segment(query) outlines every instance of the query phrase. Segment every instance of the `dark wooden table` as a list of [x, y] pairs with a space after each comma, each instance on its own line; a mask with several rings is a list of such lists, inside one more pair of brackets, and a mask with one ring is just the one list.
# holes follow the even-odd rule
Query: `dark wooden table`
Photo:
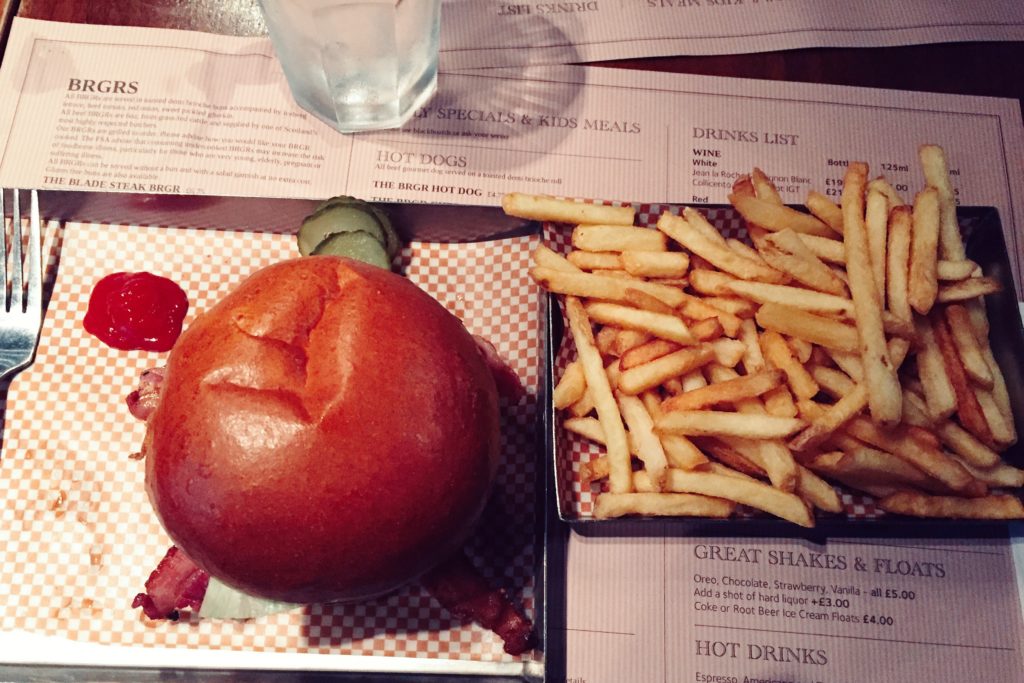
[[[624, 60], [601, 62], [600, 66], [665, 72], [846, 85], [1012, 98], [1024, 105], [1024, 43], [962, 43], [883, 48], [816, 48], [757, 54], [694, 57], [688, 56]], [[23, 17], [79, 23], [167, 27], [234, 35], [260, 35], [266, 32], [256, 0], [21, 0], [17, 13]], [[123, 673], [102, 672], [108, 681], [143, 680], [140, 671]], [[202, 675], [179, 672], [176, 681], [203, 681]], [[308, 674], [287, 681], [325, 681], [331, 677]], [[0, 0], [6, 16], [18, 0]], [[31, 672], [32, 680], [43, 680], [51, 672]], [[79, 672], [83, 680], [91, 680], [91, 674]], [[216, 680], [233, 681], [231, 675]]]
[[[601, 62], [601, 66], [682, 73], [821, 83], [1014, 98], [1024, 105], [1024, 42], [1001, 42], [997, 43], [960, 43], [884, 48], [817, 48], [757, 54], [696, 57], [671, 57]], [[82, 23], [169, 27], [237, 35], [258, 35], [266, 32], [256, 0], [22, 0], [19, 15], [42, 19]]]

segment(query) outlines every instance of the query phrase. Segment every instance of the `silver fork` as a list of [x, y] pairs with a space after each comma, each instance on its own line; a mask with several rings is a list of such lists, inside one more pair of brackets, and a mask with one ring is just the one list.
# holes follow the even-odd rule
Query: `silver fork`
[[[0, 261], [0, 281], [2, 285], [3, 305], [0, 309], [0, 379], [11, 377], [32, 363], [41, 328], [42, 314], [41, 229], [37, 190], [30, 190], [29, 233], [26, 247], [23, 251], [22, 219], [19, 189], [12, 191], [12, 218], [11, 237], [8, 243], [6, 231], [0, 229], [0, 244], [3, 248], [3, 257]], [[4, 193], [0, 187], [0, 218], [4, 215]]]

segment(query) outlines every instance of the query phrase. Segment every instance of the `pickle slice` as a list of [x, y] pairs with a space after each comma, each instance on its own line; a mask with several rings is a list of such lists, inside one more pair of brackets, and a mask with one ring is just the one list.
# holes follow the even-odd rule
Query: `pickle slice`
[[315, 252], [318, 246], [331, 236], [351, 232], [362, 232], [372, 237], [386, 249], [388, 238], [378, 218], [371, 212], [354, 205], [335, 205], [321, 208], [305, 219], [299, 229], [297, 237], [299, 250], [302, 255], [309, 255]]
[[371, 234], [361, 231], [343, 232], [331, 235], [321, 242], [311, 254], [316, 255], [330, 255], [347, 257], [386, 269], [391, 269], [391, 261], [383, 245]]

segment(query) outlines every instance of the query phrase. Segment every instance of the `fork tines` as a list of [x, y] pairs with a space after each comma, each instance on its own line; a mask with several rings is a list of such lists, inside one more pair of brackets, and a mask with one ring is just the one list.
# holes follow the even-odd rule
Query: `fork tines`
[[[4, 258], [0, 260], [0, 282], [4, 283], [3, 294], [3, 311], [15, 313], [20, 312], [31, 314], [40, 312], [42, 288], [41, 265], [41, 230], [37, 190], [30, 190], [29, 231], [27, 245], [24, 244], [20, 191], [15, 189], [11, 191], [11, 232], [9, 241], [5, 230], [0, 231], [0, 245], [3, 249]], [[4, 192], [0, 189], [0, 215], [5, 215]], [[27, 259], [24, 253], [27, 246]], [[8, 282], [8, 269], [10, 273]]]

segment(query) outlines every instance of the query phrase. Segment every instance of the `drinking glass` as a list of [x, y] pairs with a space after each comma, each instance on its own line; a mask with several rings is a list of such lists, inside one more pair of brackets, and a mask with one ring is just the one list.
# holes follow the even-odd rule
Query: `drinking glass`
[[342, 132], [350, 132], [401, 127], [436, 91], [441, 0], [260, 0], [261, 8], [276, 52], [295, 100], [301, 107]]

